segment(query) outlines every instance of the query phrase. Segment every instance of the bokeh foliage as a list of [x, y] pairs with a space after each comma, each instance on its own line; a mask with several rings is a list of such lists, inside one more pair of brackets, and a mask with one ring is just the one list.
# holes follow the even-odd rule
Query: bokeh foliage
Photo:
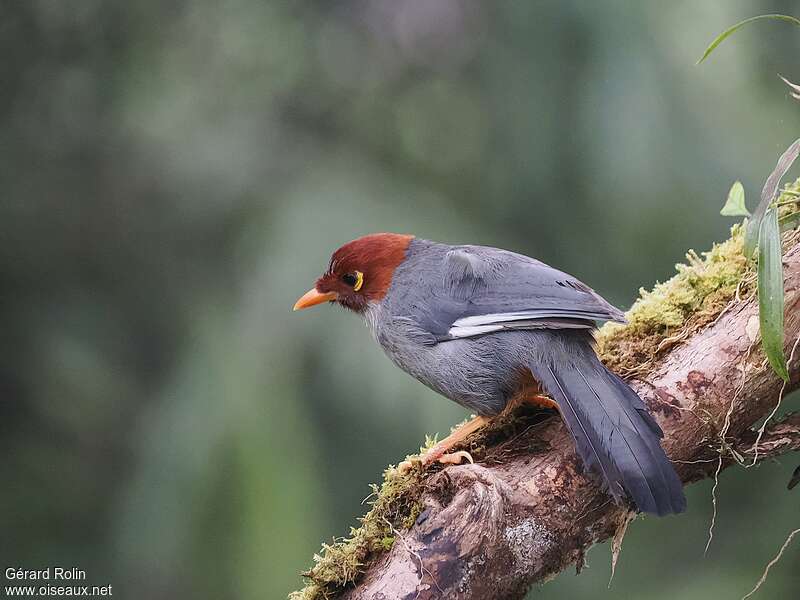
[[[407, 231], [437, 240], [494, 244], [530, 254], [575, 274], [622, 307], [632, 302], [638, 287], [666, 277], [688, 248], [705, 249], [728, 234], [729, 221], [717, 215], [732, 180], [740, 179], [753, 197], [782, 150], [798, 135], [800, 112], [775, 73], [796, 82], [799, 41], [794, 28], [746, 29], [699, 68], [693, 64], [710, 37], [731, 22], [762, 12], [792, 13], [794, 3], [516, 2], [378, 0], [342, 2], [59, 2], [0, 2], [0, 331], [0, 475], [0, 558], [5, 566], [73, 565], [87, 570], [91, 583], [112, 583], [123, 597], [279, 598], [295, 587], [321, 541], [346, 533], [383, 468], [417, 447], [427, 433], [444, 432], [465, 413], [390, 366], [356, 318], [328, 307], [293, 316], [289, 308], [325, 266], [331, 249], [358, 235], [377, 230]], [[645, 519], [630, 528], [610, 592], [608, 548], [593, 549], [583, 575], [565, 574], [533, 594], [543, 598], [728, 598], [746, 593], [796, 522], [799, 498], [784, 489], [794, 465], [790, 459], [745, 473], [733, 470], [723, 476], [715, 540], [708, 558], [701, 559], [711, 507], [707, 483], [689, 489], [690, 513], [678, 519]], [[797, 548], [791, 548], [764, 588], [763, 597], [788, 597], [800, 588]]]

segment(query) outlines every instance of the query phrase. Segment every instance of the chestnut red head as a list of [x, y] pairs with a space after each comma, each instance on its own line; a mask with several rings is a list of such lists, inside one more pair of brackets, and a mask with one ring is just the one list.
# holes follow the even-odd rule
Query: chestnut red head
[[356, 312], [365, 310], [369, 302], [378, 302], [385, 296], [390, 286], [395, 268], [405, 259], [406, 253], [413, 236], [389, 233], [377, 233], [362, 237], [347, 243], [333, 253], [328, 269], [317, 281], [315, 287], [300, 298], [294, 306], [295, 311], [328, 301], [336, 302]]

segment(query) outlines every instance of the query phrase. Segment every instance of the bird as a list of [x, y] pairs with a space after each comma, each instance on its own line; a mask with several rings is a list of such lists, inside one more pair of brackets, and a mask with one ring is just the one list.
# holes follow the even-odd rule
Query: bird
[[472, 459], [466, 452], [448, 453], [456, 444], [510, 408], [526, 402], [558, 411], [574, 441], [579, 457], [618, 504], [631, 500], [639, 512], [663, 515], [682, 513], [687, 506], [682, 484], [660, 443], [663, 432], [639, 396], [622, 378], [604, 366], [595, 352], [593, 334], [599, 321], [625, 322], [624, 313], [576, 278], [525, 255], [496, 248], [474, 245], [451, 245], [397, 233], [373, 233], [348, 242], [333, 253], [326, 271], [317, 279], [315, 285], [293, 305], [296, 311], [327, 302], [337, 304], [361, 316], [386, 355], [399, 367], [426, 386], [473, 412], [475, 416], [420, 457], [423, 468], [435, 462], [450, 464]]

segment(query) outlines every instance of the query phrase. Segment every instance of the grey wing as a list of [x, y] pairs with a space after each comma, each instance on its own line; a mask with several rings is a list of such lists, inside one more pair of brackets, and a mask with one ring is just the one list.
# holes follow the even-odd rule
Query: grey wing
[[596, 321], [625, 321], [623, 313], [605, 300], [590, 288], [573, 277], [526, 256], [501, 250], [476, 246], [458, 246], [444, 255], [442, 291], [435, 303], [435, 333], [443, 339], [471, 337], [505, 329], [534, 329], [593, 328]]

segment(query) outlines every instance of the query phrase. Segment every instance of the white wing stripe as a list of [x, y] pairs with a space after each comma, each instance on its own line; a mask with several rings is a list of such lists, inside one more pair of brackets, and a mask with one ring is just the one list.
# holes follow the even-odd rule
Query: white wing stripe
[[501, 325], [485, 325], [481, 326], [451, 327], [447, 333], [453, 338], [465, 338], [501, 330], [505, 328]]
[[461, 318], [455, 321], [448, 330], [448, 334], [453, 338], [460, 338], [469, 337], [506, 329], [515, 329], [515, 323], [519, 323], [519, 328], [536, 328], [535, 323], [542, 322], [541, 327], [547, 328], [547, 319], [564, 320], [560, 325], [549, 324], [553, 328], [582, 327], [581, 323], [586, 321], [609, 320], [610, 316], [605, 314], [588, 312], [578, 313], [574, 311], [561, 311], [557, 309], [547, 309], [535, 311], [521, 311], [501, 313], [492, 313]]
[[479, 325], [496, 324], [496, 323], [535, 318], [562, 316], [564, 314], [543, 314], [539, 311], [531, 311], [527, 312], [493, 313], [460, 318], [453, 323], [452, 327], [467, 327]]
[[611, 320], [613, 316], [598, 312], [568, 310], [548, 309], [532, 311], [499, 313], [495, 313], [465, 317], [456, 320], [451, 326], [452, 328], [477, 326], [511, 322], [522, 320], [532, 320], [553, 318], [560, 319]]

